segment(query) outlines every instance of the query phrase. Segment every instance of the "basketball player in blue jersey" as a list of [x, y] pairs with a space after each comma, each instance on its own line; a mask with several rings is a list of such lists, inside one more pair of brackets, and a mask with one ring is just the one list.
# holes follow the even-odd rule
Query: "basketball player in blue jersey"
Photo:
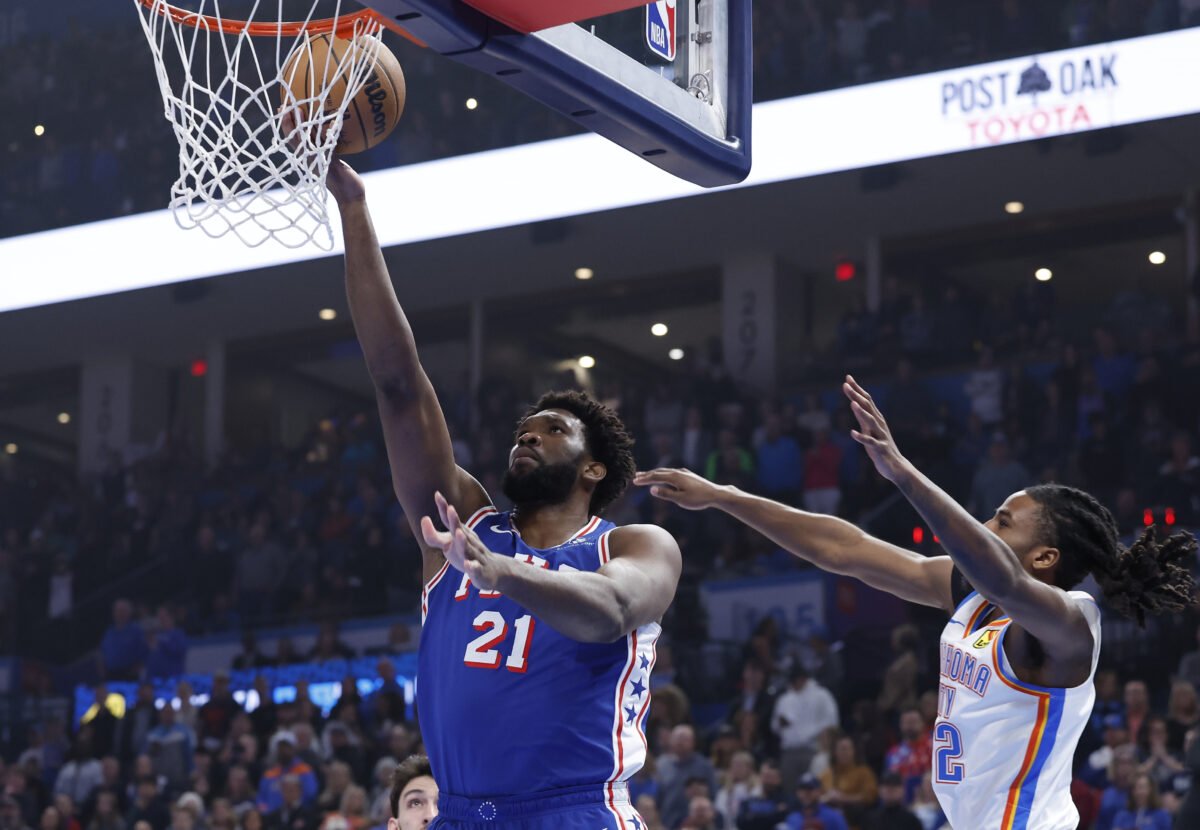
[[478, 481], [455, 464], [445, 417], [419, 360], [412, 333], [393, 288], [367, 209], [363, 181], [342, 161], [334, 161], [326, 183], [339, 205], [344, 229], [346, 282], [352, 317], [375, 388], [396, 494], [423, 547], [422, 633], [419, 647], [418, 704], [423, 740], [439, 790], [436, 827], [476, 826], [600, 830], [642, 830], [642, 822], [629, 802], [625, 781], [641, 767], [646, 753], [644, 727], [660, 620], [673, 597], [681, 566], [679, 547], [667, 531], [652, 525], [616, 527], [599, 515], [628, 486], [634, 472], [630, 438], [616, 414], [582, 392], [548, 393], [518, 421], [502, 487], [515, 509], [499, 513]]
[[1093, 676], [1100, 649], [1099, 610], [1089, 594], [1071, 590], [1090, 572], [1113, 607], [1143, 623], [1146, 614], [1183, 609], [1195, 588], [1189, 568], [1198, 546], [1191, 534], [1177, 533], [1159, 545], [1151, 527], [1131, 548], [1122, 547], [1112, 515], [1090, 495], [1062, 485], [1036, 485], [1010, 496], [987, 523], [980, 523], [902, 457], [876, 404], [849, 375], [843, 388], [860, 427], [851, 434], [864, 447], [880, 474], [896, 484], [929, 525], [949, 555], [927, 558], [884, 542], [835, 517], [811, 514], [709, 482], [684, 470], [657, 470], [636, 475], [635, 484], [650, 485], [653, 494], [689, 509], [716, 507], [745, 522], [794, 554], [832, 572], [852, 576], [906, 600], [943, 609], [951, 617], [941, 637], [939, 713], [934, 729], [933, 778], [935, 792], [951, 826], [976, 830], [1074, 830], [1079, 818], [1070, 796], [1072, 755], [1093, 708]]

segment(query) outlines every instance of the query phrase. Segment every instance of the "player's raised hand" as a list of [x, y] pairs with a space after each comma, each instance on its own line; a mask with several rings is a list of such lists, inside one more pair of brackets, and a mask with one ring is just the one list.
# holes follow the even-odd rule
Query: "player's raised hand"
[[[326, 178], [326, 186], [340, 206], [348, 203], [365, 199], [365, 184], [359, 175], [343, 160], [335, 157], [331, 160]], [[306, 138], [297, 127], [297, 109], [293, 107], [281, 108], [278, 113], [280, 120], [280, 131], [295, 152], [299, 152], [302, 144], [306, 144], [315, 151], [314, 140], [311, 135]], [[315, 164], [315, 152], [312, 160]]]
[[331, 160], [326, 179], [326, 186], [340, 206], [365, 199], [365, 185], [360, 175], [343, 160], [336, 157]]
[[499, 557], [486, 548], [475, 532], [461, 521], [454, 507], [447, 502], [440, 492], [435, 492], [435, 502], [441, 519], [447, 530], [439, 532], [429, 516], [422, 517], [420, 524], [425, 543], [431, 547], [439, 548], [451, 566], [468, 576], [473, 584], [480, 590], [493, 590], [499, 578]]
[[719, 486], [688, 470], [659, 468], [651, 471], [640, 471], [634, 474], [633, 484], [641, 486], [649, 486], [652, 495], [689, 510], [699, 510], [714, 506], [721, 491]]
[[858, 430], [851, 430], [851, 436], [864, 447], [879, 473], [894, 484], [906, 464], [897, 447], [884, 418], [868, 392], [852, 376], [847, 375], [843, 387], [859, 426]]

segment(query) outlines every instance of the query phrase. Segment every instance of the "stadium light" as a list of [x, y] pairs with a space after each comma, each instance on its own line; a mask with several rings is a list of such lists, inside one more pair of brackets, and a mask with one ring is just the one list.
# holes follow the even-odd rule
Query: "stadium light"
[[472, 111], [478, 108], [478, 100], [474, 97], [470, 97], [466, 99], [465, 105], [466, 109]]
[[651, 327], [651, 332], [653, 336], [660, 337], [665, 336], [670, 331], [667, 325], [663, 323], [654, 323]]
[[574, 273], [576, 278], [580, 280], [590, 280], [594, 275], [594, 270], [588, 267], [578, 267]]
[[595, 359], [591, 356], [587, 355], [583, 355], [578, 359], [578, 363], [581, 368], [590, 369], [594, 367], [596, 363]]
[[1039, 281], [1045, 282], [1051, 280], [1053, 275], [1052, 271], [1048, 268], [1042, 267], [1035, 272], [1035, 278]]
[[1023, 203], [1019, 201], [1008, 201], [1004, 207], [1006, 213], [1014, 215], [1022, 213], [1024, 211], [1025, 207]]
[[319, 318], [324, 321], [331, 321], [337, 318], [337, 311], [332, 308], [321, 308], [318, 313]]
[[70, 414], [64, 411], [57, 414], [57, 423], [65, 425], [70, 423], [71, 418]]
[[1161, 265], [1165, 263], [1166, 259], [1166, 255], [1161, 251], [1153, 251], [1148, 255], [1149, 262], [1154, 265]]
[[685, 354], [684, 350], [681, 348], [671, 348], [668, 353], [669, 358], [674, 361], [682, 360]]

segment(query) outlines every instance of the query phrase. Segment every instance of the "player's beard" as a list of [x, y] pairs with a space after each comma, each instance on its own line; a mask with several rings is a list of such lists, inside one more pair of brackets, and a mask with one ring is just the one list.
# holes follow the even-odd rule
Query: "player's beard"
[[578, 476], [578, 460], [553, 464], [540, 464], [526, 473], [518, 474], [510, 467], [505, 473], [502, 484], [502, 490], [505, 495], [514, 505], [536, 506], [561, 504], [569, 498], [575, 486]]

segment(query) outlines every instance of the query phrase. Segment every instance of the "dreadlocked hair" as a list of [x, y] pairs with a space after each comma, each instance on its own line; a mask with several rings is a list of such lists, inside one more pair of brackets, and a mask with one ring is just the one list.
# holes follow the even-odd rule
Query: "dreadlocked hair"
[[620, 418], [614, 410], [594, 399], [587, 392], [569, 390], [547, 392], [521, 416], [519, 423], [536, 413], [548, 409], [561, 409], [574, 415], [584, 424], [587, 450], [593, 459], [605, 465], [607, 473], [596, 486], [590, 502], [590, 511], [595, 515], [599, 515], [624, 492], [632, 480], [636, 467], [631, 449], [634, 442]]
[[1159, 543], [1153, 525], [1146, 528], [1139, 539], [1126, 549], [1120, 542], [1117, 526], [1110, 512], [1094, 497], [1078, 489], [1058, 484], [1043, 484], [1027, 488], [1025, 493], [1041, 506], [1040, 524], [1046, 543], [1058, 548], [1062, 557], [1056, 576], [1057, 587], [1070, 590], [1089, 573], [1095, 577], [1106, 598], [1115, 609], [1144, 627], [1146, 616], [1183, 609], [1190, 603], [1195, 586], [1190, 567], [1197, 551], [1197, 539], [1189, 532], [1178, 532]]

